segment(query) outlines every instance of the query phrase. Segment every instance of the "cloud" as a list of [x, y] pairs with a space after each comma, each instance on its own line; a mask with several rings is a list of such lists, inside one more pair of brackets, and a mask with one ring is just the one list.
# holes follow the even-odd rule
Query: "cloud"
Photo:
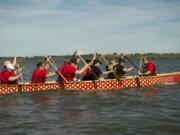
[[[113, 52], [122, 50], [125, 52], [142, 52], [150, 50], [154, 47], [154, 51], [158, 51], [161, 52], [160, 48], [164, 45], [166, 46], [163, 52], [174, 50], [178, 52], [180, 51], [180, 47], [178, 47], [180, 41], [178, 37], [180, 34], [180, 14], [179, 16], [180, 9], [179, 7], [180, 3], [175, 1], [171, 2], [167, 2], [164, 0], [153, 0], [149, 3], [145, 0], [134, 1], [130, 0], [121, 0], [123, 1], [113, 0], [110, 2], [107, 0], [52, 0], [29, 0], [25, 1], [21, 0], [15, 0], [16, 2], [9, 1], [6, 3], [0, 3], [0, 46], [5, 45], [10, 47], [12, 45], [18, 48], [15, 53], [23, 55], [20, 51], [26, 52], [26, 48], [33, 51], [27, 53], [27, 55], [37, 55], [39, 51], [41, 54], [56, 53], [56, 48], [62, 49], [63, 54], [70, 53], [74, 49], [81, 48], [87, 52], [95, 49], [106, 52]], [[5, 55], [8, 49], [8, 47], [0, 51], [0, 55]], [[35, 46], [37, 45], [44, 46], [38, 50]], [[6, 54], [9, 55], [13, 55], [13, 52]], [[67, 46], [71, 46], [70, 50], [68, 50]], [[125, 49], [123, 45], [126, 45]], [[54, 48], [52, 49], [46, 49], [48, 48]]]

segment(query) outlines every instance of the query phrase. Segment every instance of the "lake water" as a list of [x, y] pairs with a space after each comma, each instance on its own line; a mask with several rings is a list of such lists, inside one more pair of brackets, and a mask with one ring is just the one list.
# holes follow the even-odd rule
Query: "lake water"
[[[122, 90], [124, 91], [111, 91], [77, 92], [79, 91], [71, 92], [63, 91], [59, 92], [47, 91], [48, 92], [26, 93], [0, 96], [0, 135], [122, 135], [180, 135], [180, 85], [175, 85], [173, 86], [163, 86], [135, 89], [137, 88]], [[171, 72], [180, 71], [180, 60], [163, 60], [155, 62], [157, 63], [157, 72]], [[28, 70], [32, 73], [35, 63], [26, 63]], [[24, 78], [27, 80], [31, 79], [29, 73], [25, 73]]]

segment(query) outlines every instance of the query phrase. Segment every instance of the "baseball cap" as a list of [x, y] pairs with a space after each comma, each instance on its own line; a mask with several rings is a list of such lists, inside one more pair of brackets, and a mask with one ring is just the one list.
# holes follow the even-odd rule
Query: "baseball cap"
[[14, 70], [15, 69], [11, 62], [10, 61], [6, 61], [5, 60], [4, 65], [7, 69]]

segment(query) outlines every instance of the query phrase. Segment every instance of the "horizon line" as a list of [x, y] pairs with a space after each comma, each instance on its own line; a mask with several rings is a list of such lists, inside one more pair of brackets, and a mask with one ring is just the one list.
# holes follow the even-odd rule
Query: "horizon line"
[[[39, 57], [54, 56], [56, 57], [61, 56], [70, 56], [74, 54], [72, 53], [73, 54], [69, 54], [59, 55], [54, 54], [48, 55], [50, 54], [46, 55], [34, 55], [24, 56], [20, 55], [12, 56], [0, 56], [0, 58], [16, 57], [25, 57], [29, 58], [34, 57]], [[134, 52], [136, 53], [125, 53], [123, 54], [129, 55], [140, 54], [138, 55], [151, 54], [151, 53], [154, 54], [161, 54], [159, 55], [168, 54], [180, 54], [180, 52], [142, 52], [144, 53], [140, 52], [142, 53]], [[119, 53], [115, 52], [112, 53], [97, 53], [99, 54], [108, 55], [112, 55], [116, 53], [118, 55], [119, 55], [124, 52]], [[94, 53], [83, 53], [85, 54], [80, 54], [83, 55], [90, 55]]]

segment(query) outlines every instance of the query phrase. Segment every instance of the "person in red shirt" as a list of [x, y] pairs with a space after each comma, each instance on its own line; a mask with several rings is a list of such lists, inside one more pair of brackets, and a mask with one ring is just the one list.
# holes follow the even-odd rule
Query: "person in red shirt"
[[17, 84], [18, 79], [21, 77], [21, 73], [19, 72], [16, 73], [15, 71], [15, 67], [13, 65], [15, 64], [13, 64], [9, 61], [5, 61], [4, 63], [4, 67], [0, 74], [1, 78], [0, 76], [0, 80], [1, 84]]
[[156, 75], [156, 66], [154, 62], [152, 62], [152, 61], [149, 57], [145, 57], [143, 60], [144, 64], [143, 71], [143, 73], [138, 73], [139, 75], [146, 76], [152, 76]]
[[64, 64], [63, 66], [59, 68], [57, 72], [59, 72], [67, 79], [65, 80], [59, 75], [58, 81], [61, 82], [66, 82], [66, 80], [69, 82], [73, 81], [73, 80], [75, 76], [75, 75], [79, 75], [83, 73], [85, 69], [86, 70], [88, 67], [88, 65], [85, 65], [82, 69], [78, 69], [77, 66], [80, 61], [80, 59], [78, 57], [79, 54], [80, 56], [79, 52], [75, 52], [77, 53], [74, 53], [73, 57], [71, 58], [69, 62], [64, 63]]
[[48, 68], [49, 66], [48, 62], [40, 62], [37, 64], [37, 68], [34, 70], [31, 80], [32, 83], [45, 83], [47, 77], [51, 77], [57, 74], [53, 72], [48, 72]]

